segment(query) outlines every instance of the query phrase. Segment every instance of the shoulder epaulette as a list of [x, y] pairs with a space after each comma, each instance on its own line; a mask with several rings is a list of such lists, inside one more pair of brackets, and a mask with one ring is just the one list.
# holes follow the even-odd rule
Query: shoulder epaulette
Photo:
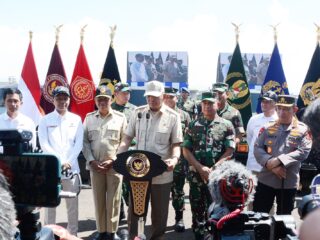
[[149, 106], [147, 105], [141, 105], [143, 106], [136, 107], [135, 111], [139, 111], [143, 110]]
[[178, 117], [179, 113], [175, 111], [176, 110], [170, 108], [166, 106], [164, 109], [166, 111], [171, 114], [176, 115], [177, 115]]
[[123, 117], [125, 117], [124, 113], [122, 113], [116, 110], [113, 110], [113, 113], [116, 115]]
[[92, 115], [96, 114], [97, 113], [97, 109], [96, 111], [90, 112], [86, 114], [86, 117]]

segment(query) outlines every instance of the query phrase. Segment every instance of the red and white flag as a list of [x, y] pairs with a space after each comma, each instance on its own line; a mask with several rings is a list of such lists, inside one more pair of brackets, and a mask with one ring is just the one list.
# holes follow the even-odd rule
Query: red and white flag
[[31, 39], [29, 45], [27, 52], [20, 79], [18, 85], [18, 89], [22, 92], [23, 96], [23, 103], [20, 108], [20, 112], [31, 118], [34, 122], [36, 126], [38, 125], [42, 115], [43, 115], [40, 106], [41, 90], [38, 76], [34, 59]]
[[94, 111], [94, 107], [95, 105], [94, 101], [95, 91], [95, 86], [91, 74], [83, 47], [81, 43], [79, 50], [75, 65], [75, 66], [71, 82], [70, 87], [71, 96], [70, 111], [80, 116], [83, 121], [87, 113]]

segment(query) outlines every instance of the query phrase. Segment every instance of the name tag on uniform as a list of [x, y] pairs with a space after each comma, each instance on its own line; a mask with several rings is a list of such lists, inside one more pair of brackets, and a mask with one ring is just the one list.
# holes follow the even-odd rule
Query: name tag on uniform
[[47, 126], [47, 128], [55, 128], [59, 126], [57, 125], [51, 125]]

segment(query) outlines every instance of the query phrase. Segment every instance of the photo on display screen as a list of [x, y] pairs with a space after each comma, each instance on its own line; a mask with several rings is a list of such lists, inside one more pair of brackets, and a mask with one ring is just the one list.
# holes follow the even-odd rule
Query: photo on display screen
[[159, 52], [155, 51], [129, 51], [127, 55], [127, 82], [133, 87], [139, 87], [144, 86], [145, 83], [152, 80], [157, 80], [165, 83], [166, 86], [171, 86], [179, 88], [186, 86], [188, 86], [188, 56], [187, 52], [167, 52], [163, 51]]
[[[249, 86], [250, 89], [260, 90], [265, 78], [268, 68], [270, 60], [271, 54], [257, 53], [242, 53], [242, 57], [244, 68]], [[220, 53], [218, 58], [217, 81], [220, 82], [224, 82], [228, 73], [229, 68], [232, 56], [232, 53]]]

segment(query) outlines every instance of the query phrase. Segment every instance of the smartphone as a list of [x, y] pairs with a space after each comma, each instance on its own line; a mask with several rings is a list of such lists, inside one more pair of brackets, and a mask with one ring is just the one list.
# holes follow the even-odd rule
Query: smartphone
[[16, 205], [46, 207], [54, 207], [60, 205], [60, 199], [59, 194], [61, 190], [61, 166], [59, 160], [54, 155], [50, 155], [37, 153], [24, 153], [20, 155], [0, 155], [0, 168], [5, 176], [9, 184], [9, 188], [11, 192]]

